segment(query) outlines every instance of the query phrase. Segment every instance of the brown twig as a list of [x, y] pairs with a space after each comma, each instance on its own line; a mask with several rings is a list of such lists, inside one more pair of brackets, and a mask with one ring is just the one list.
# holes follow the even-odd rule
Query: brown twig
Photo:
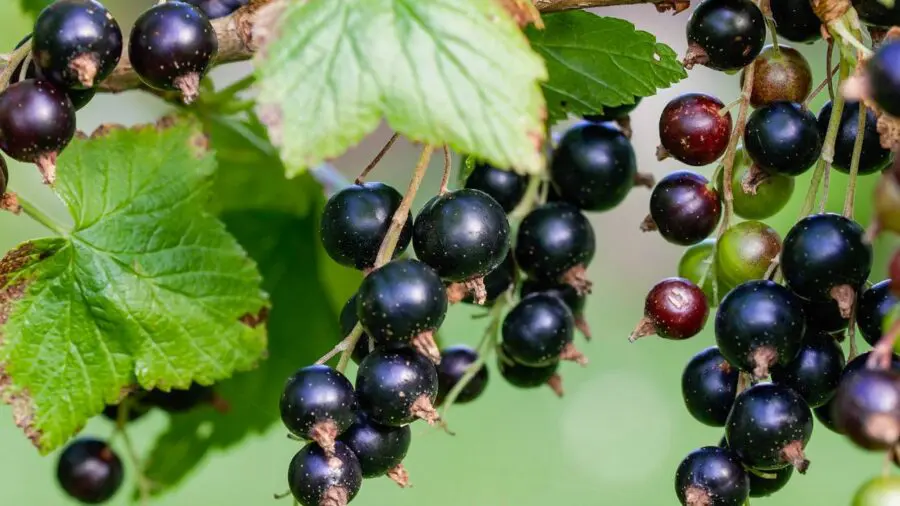
[[438, 193], [442, 195], [448, 192], [449, 181], [452, 169], [452, 162], [450, 148], [445, 144], [443, 147], [443, 154], [444, 162], [442, 178]]
[[[754, 79], [755, 65], [748, 65], [745, 70], [744, 80], [740, 97], [740, 103], [737, 121], [732, 132], [723, 160], [723, 181], [728, 182], [733, 181], [734, 173], [734, 163], [736, 156], [737, 146], [743, 135], [748, 115], [750, 98]], [[734, 197], [732, 184], [728, 183], [723, 185], [725, 206], [723, 216], [718, 235], [721, 236], [728, 227], [733, 216], [733, 205]]]
[[368, 175], [377, 165], [392, 147], [399, 137], [399, 133], [395, 132], [367, 166], [362, 170], [355, 180], [355, 184], [362, 184]]

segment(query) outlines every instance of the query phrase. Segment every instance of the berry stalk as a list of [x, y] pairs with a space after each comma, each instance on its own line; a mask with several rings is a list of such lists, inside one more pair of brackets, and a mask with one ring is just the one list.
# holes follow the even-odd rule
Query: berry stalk
[[143, 506], [149, 504], [151, 493], [151, 484], [144, 473], [144, 469], [137, 452], [125, 427], [128, 422], [128, 410], [123, 401], [117, 413], [117, 434], [120, 434], [125, 451], [126, 456], [137, 478], [138, 496], [139, 503]]
[[16, 68], [31, 54], [32, 42], [30, 39], [23, 44], [9, 55], [8, 62], [0, 74], [0, 91], [5, 90], [8, 86]]
[[27, 199], [20, 195], [17, 195], [18, 204], [22, 212], [48, 229], [52, 232], [60, 236], [64, 236], [68, 235], [68, 231], [44, 212]]
[[865, 135], [865, 127], [867, 115], [867, 107], [861, 103], [859, 109], [857, 128], [858, 134], [855, 141], [851, 161], [849, 179], [849, 183], [845, 198], [843, 209], [843, 215], [848, 218], [852, 218], [853, 214], [854, 202], [856, 188], [863, 143]]
[[[744, 81], [741, 92], [738, 116], [723, 159], [724, 181], [733, 181], [734, 173], [734, 165], [738, 144], [743, 135], [747, 120], [756, 65], [748, 65], [745, 70]], [[733, 205], [734, 199], [732, 184], [724, 184], [724, 199], [725, 203], [722, 221], [717, 235], [720, 236], [727, 230], [734, 213]]]
[[368, 165], [363, 170], [355, 180], [356, 185], [364, 182], [365, 179], [368, 175], [377, 165], [387, 153], [399, 137], [399, 133], [395, 132], [389, 139]]

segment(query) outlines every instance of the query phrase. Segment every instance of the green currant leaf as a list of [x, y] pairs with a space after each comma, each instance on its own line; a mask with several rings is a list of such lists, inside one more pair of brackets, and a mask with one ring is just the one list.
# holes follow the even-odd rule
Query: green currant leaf
[[60, 158], [55, 189], [73, 217], [74, 228], [62, 237], [28, 242], [7, 255], [0, 264], [0, 396], [13, 406], [15, 419], [43, 454], [64, 443], [108, 403], [114, 403], [130, 388], [187, 388], [193, 381], [207, 385], [254, 366], [266, 348], [265, 327], [252, 322], [268, 305], [256, 267], [220, 221], [205, 211], [215, 162], [206, 152], [205, 139], [194, 122], [169, 121], [133, 129], [105, 128], [92, 138], [75, 139]]
[[635, 97], [643, 97], [655, 94], [658, 88], [665, 88], [688, 76], [673, 49], [658, 42], [652, 34], [638, 30], [629, 22], [616, 18], [602, 17], [583, 11], [570, 11], [543, 16], [545, 29], [528, 28], [526, 32], [534, 50], [544, 58], [550, 77], [543, 87], [551, 122], [564, 120], [569, 112], [580, 115], [602, 113], [603, 107], [633, 104]]
[[260, 15], [260, 33], [270, 33], [257, 60], [260, 117], [269, 127], [272, 140], [279, 148], [290, 176], [323, 161], [340, 155], [377, 127], [382, 119], [408, 138], [437, 145], [448, 144], [460, 152], [469, 153], [502, 166], [533, 174], [543, 166], [544, 105], [538, 82], [546, 77], [544, 66], [509, 15], [497, 0], [331, 0], [311, 2], [278, 2]]
[[45, 8], [56, 1], [54, 0], [20, 0], [20, 6], [23, 12], [28, 15], [36, 18], [39, 13]]

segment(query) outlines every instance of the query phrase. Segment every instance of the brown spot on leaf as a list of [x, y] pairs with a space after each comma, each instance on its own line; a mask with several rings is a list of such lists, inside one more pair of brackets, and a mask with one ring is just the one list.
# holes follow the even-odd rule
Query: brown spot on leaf
[[93, 139], [104, 137], [115, 131], [121, 130], [125, 128], [123, 125], [114, 123], [105, 123], [97, 127], [92, 133], [90, 137]]
[[41, 448], [41, 444], [42, 432], [34, 427], [34, 408], [31, 400], [31, 396], [27, 389], [16, 391], [12, 388], [13, 381], [4, 364], [0, 364], [0, 399], [12, 407], [13, 420], [17, 427], [21, 428], [35, 447]]
[[262, 324], [266, 323], [268, 319], [269, 308], [264, 306], [260, 309], [256, 315], [251, 314], [253, 313], [248, 313], [240, 317], [239, 321], [245, 325], [249, 326], [251, 328], [255, 328]]
[[543, 28], [543, 23], [541, 19], [539, 10], [534, 5], [531, 0], [497, 0], [500, 4], [511, 16], [513, 20], [517, 23], [519, 27], [523, 28], [532, 23], [538, 28]]

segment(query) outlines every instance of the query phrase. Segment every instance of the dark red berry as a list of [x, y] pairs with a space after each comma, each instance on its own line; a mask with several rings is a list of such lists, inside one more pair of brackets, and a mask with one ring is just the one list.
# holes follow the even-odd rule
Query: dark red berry
[[822, 142], [815, 116], [799, 104], [788, 102], [775, 102], [752, 112], [748, 120], [744, 135], [744, 147], [748, 155], [757, 166], [765, 171], [792, 176], [800, 175], [808, 170], [819, 158], [822, 146]]
[[383, 425], [402, 426], [421, 418], [433, 425], [439, 418], [434, 406], [438, 389], [438, 375], [434, 365], [430, 360], [409, 348], [388, 349], [380, 348], [370, 353], [360, 364], [356, 380], [356, 390], [360, 408], [374, 421]]
[[593, 258], [596, 246], [593, 228], [588, 220], [577, 208], [565, 203], [559, 202], [543, 205], [533, 210], [524, 218], [519, 227], [515, 248], [515, 260], [522, 271], [532, 278], [541, 280], [562, 282], [573, 285], [581, 293], [589, 292], [590, 284], [586, 277], [585, 270]]
[[887, 450], [900, 441], [900, 373], [893, 370], [876, 370], [864, 368], [844, 376], [834, 397], [833, 414], [837, 426], [859, 447], [869, 450]]
[[698, 243], [710, 235], [718, 224], [721, 213], [721, 203], [719, 194], [713, 189], [705, 177], [692, 171], [677, 171], [667, 175], [659, 181], [653, 190], [650, 200], [650, 217], [663, 238], [672, 243], [685, 246]]
[[294, 435], [309, 441], [315, 441], [329, 454], [333, 452], [335, 439], [355, 422], [357, 414], [357, 400], [351, 383], [342, 373], [324, 365], [312, 365], [300, 369], [288, 379], [280, 399], [280, 412], [283, 423]]
[[868, 61], [867, 68], [869, 85], [873, 99], [884, 112], [896, 117], [900, 117], [900, 42], [892, 41], [882, 45]]
[[538, 292], [523, 299], [505, 316], [502, 327], [503, 347], [510, 358], [521, 364], [536, 367], [548, 365], [559, 360], [562, 353], [572, 345], [574, 329], [574, 317], [563, 301], [557, 297]]
[[644, 316], [638, 326], [628, 340], [633, 341], [643, 336], [655, 334], [667, 339], [680, 340], [687, 339], [699, 333], [705, 325], [709, 312], [709, 306], [704, 293], [699, 287], [687, 279], [673, 277], [662, 280], [652, 287], [645, 300]]
[[[459, 382], [478, 359], [478, 353], [470, 347], [463, 345], [457, 345], [441, 350], [441, 361], [437, 368], [439, 387], [437, 399], [437, 405], [441, 405], [449, 393]], [[489, 377], [488, 369], [482, 364], [471, 379], [461, 391], [454, 402], [456, 404], [464, 404], [476, 400], [486, 389]]]
[[[852, 157], [856, 140], [859, 135], [858, 123], [860, 107], [859, 102], [848, 102], [844, 104], [834, 150], [833, 167], [846, 174], [850, 173]], [[877, 127], [877, 118], [873, 110], [867, 108], [862, 148], [857, 172], [862, 175], [867, 175], [882, 171], [891, 163], [891, 151], [882, 147]], [[832, 112], [832, 102], [828, 101], [822, 108], [818, 117], [818, 123], [820, 134], [824, 140]]]
[[209, 19], [215, 19], [225, 17], [231, 14], [236, 10], [241, 7], [248, 4], [250, 0], [186, 0], [187, 2], [200, 8]]
[[80, 438], [70, 443], [60, 455], [57, 466], [57, 480], [67, 495], [85, 504], [97, 504], [105, 502], [112, 498], [121, 486], [123, 479], [123, 469], [122, 462], [113, 450], [106, 442], [91, 438]]
[[[812, 89], [812, 72], [806, 58], [797, 50], [788, 46], [781, 44], [777, 50], [772, 46], [766, 46], [752, 64], [755, 69], [750, 103], [755, 109], [772, 103], [782, 101], [802, 103], [806, 100]], [[745, 74], [741, 74], [741, 83], [743, 84]]]
[[883, 323], [887, 317], [897, 305], [898, 299], [892, 292], [892, 280], [884, 280], [865, 290], [860, 297], [856, 315], [859, 328], [866, 342], [873, 346], [877, 344], [883, 333]]
[[830, 400], [838, 386], [845, 364], [844, 352], [832, 336], [823, 332], [808, 331], [803, 344], [796, 358], [786, 365], [772, 367], [772, 382], [789, 387], [801, 395], [810, 407], [818, 407]]
[[358, 458], [363, 478], [372, 478], [388, 474], [393, 477], [395, 473], [403, 475], [401, 464], [407, 453], [411, 442], [411, 430], [409, 426], [397, 427], [392, 427], [379, 424], [361, 414], [355, 423], [340, 436], [339, 441], [345, 444]]
[[715, 162], [725, 153], [731, 136], [732, 120], [730, 112], [722, 113], [724, 105], [719, 99], [709, 95], [697, 93], [679, 95], [668, 103], [661, 114], [659, 122], [659, 136], [665, 153], [688, 165], [701, 166]]
[[618, 120], [626, 117], [635, 110], [642, 100], [642, 97], [635, 97], [633, 103], [629, 104], [625, 104], [618, 106], [604, 106], [602, 114], [588, 115], [584, 115], [583, 118], [587, 121], [598, 123], [608, 122]]
[[737, 70], [751, 63], [760, 52], [765, 41], [766, 27], [764, 18], [759, 8], [749, 0], [704, 0], [693, 12], [687, 24], [687, 36], [689, 48], [685, 63], [688, 68], [695, 64], [701, 64], [716, 70], [726, 71]]
[[682, 396], [688, 411], [695, 419], [704, 424], [716, 427], [723, 427], [734, 402], [738, 387], [739, 371], [728, 363], [716, 347], [712, 346], [707, 348], [695, 355], [688, 363], [683, 371], [681, 380]]
[[290, 464], [287, 477], [290, 490], [297, 502], [303, 506], [345, 506], [354, 499], [361, 486], [363, 476], [360, 463], [356, 455], [342, 442], [336, 442], [334, 453], [328, 454], [317, 444], [310, 443], [298, 452], [293, 458]]
[[730, 449], [708, 446], [693, 451], [678, 465], [675, 478], [675, 491], [682, 506], [743, 506], [749, 497], [749, 478], [737, 455]]
[[[68, 96], [73, 106], [76, 111], [80, 110], [92, 100], [96, 93], [96, 88], [83, 89], [65, 88], [62, 91]], [[43, 78], [43, 74], [36, 68], [33, 60], [32, 60], [23, 78], [26, 79]], [[10, 84], [14, 84], [20, 81], [20, 77], [22, 77], [22, 67], [25, 62], [21, 62], [14, 71], [10, 79]], [[29, 34], [18, 43], [16, 47], [17, 49], [33, 37]]]
[[770, 3], [770, 7], [778, 35], [794, 42], [809, 43], [821, 39], [821, 21], [813, 10], [809, 0], [777, 0]]
[[496, 200], [507, 213], [514, 210], [524, 196], [527, 185], [527, 178], [512, 171], [500, 169], [483, 162], [478, 162], [475, 166], [465, 182], [465, 188], [479, 190], [487, 194]]

